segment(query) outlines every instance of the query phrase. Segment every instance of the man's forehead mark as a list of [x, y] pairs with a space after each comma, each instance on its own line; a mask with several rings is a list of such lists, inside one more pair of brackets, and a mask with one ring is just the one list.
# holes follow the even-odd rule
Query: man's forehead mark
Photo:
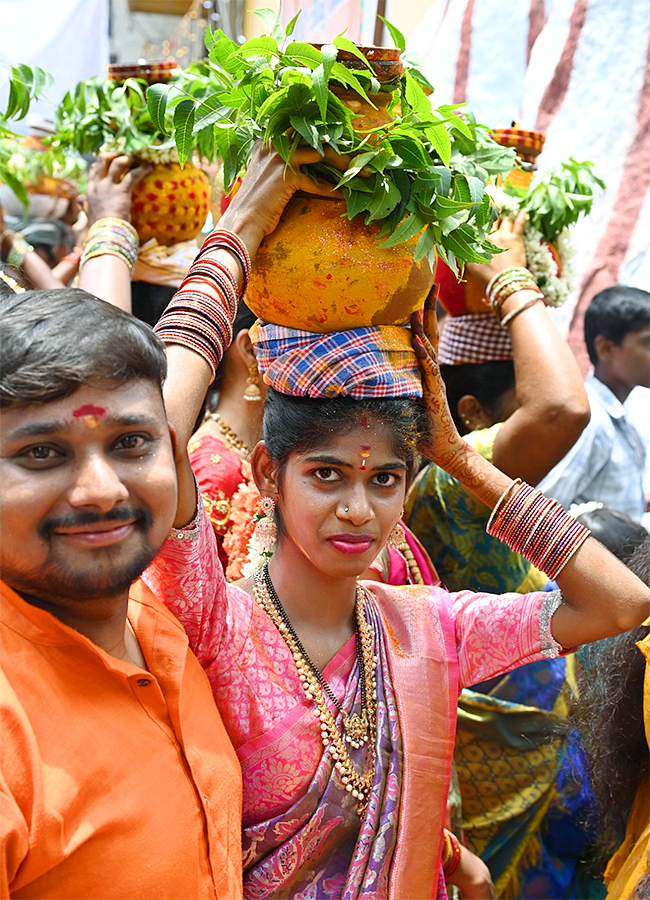
[[106, 414], [106, 409], [102, 407], [96, 406], [90, 403], [87, 403], [72, 411], [72, 415], [87, 427], [93, 429], [98, 427], [101, 419]]

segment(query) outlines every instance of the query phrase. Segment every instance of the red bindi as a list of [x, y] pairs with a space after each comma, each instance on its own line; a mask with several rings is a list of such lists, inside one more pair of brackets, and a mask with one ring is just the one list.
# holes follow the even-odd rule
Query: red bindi
[[93, 404], [87, 403], [74, 410], [72, 415], [84, 424], [87, 428], [95, 428], [99, 426], [100, 420], [106, 412], [106, 408], [95, 406]]
[[359, 454], [361, 460], [360, 469], [366, 469], [366, 460], [370, 457], [371, 445], [362, 445]]

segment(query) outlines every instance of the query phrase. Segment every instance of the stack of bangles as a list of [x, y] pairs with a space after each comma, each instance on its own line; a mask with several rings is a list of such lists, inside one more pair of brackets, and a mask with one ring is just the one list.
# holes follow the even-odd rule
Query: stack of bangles
[[496, 537], [515, 552], [520, 554], [554, 581], [566, 564], [588, 537], [591, 532], [563, 509], [559, 503], [517, 478], [499, 499], [488, 522], [487, 533]]
[[[223, 230], [216, 230], [206, 240], [182, 284], [155, 327], [155, 331], [166, 344], [178, 344], [194, 351], [205, 359], [211, 369], [213, 379], [219, 363], [232, 338], [232, 325], [239, 301], [246, 291], [251, 267], [249, 254], [243, 242], [233, 233]], [[207, 256], [211, 251], [227, 249], [238, 261], [243, 271], [243, 286], [238, 290], [238, 281], [227, 265]]]
[[461, 859], [461, 845], [456, 835], [452, 832], [445, 829], [443, 831], [443, 844], [442, 861], [445, 878], [451, 877], [459, 867]]
[[89, 259], [100, 256], [109, 255], [115, 256], [123, 260], [129, 268], [130, 273], [132, 273], [138, 256], [139, 246], [139, 239], [135, 228], [128, 222], [119, 218], [107, 217], [98, 220], [90, 228], [84, 242], [79, 267], [80, 272]]
[[[504, 327], [518, 315], [538, 302], [544, 300], [544, 295], [540, 292], [535, 278], [528, 269], [521, 267], [510, 267], [501, 271], [491, 279], [486, 288], [485, 295], [493, 311], [499, 318], [501, 323]], [[528, 299], [518, 306], [501, 319], [501, 308], [506, 299], [513, 294], [521, 290], [534, 291], [536, 295]]]

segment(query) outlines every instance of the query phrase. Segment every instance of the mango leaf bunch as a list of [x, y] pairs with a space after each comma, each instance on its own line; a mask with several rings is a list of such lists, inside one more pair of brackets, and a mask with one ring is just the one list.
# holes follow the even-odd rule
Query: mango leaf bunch
[[15, 173], [10, 165], [10, 160], [14, 154], [16, 145], [15, 140], [17, 136], [9, 126], [12, 121], [19, 121], [27, 115], [32, 100], [42, 97], [53, 84], [52, 76], [41, 68], [20, 64], [14, 65], [0, 64], [0, 88], [8, 85], [8, 93], [6, 109], [0, 111], [0, 164], [0, 180], [8, 185], [24, 205], [28, 204], [27, 194], [22, 181]]
[[[323, 161], [303, 168], [314, 178], [327, 179], [344, 191], [348, 217], [362, 215], [366, 223], [378, 223], [386, 248], [420, 235], [415, 254], [418, 261], [426, 256], [432, 265], [438, 253], [458, 275], [467, 261], [489, 261], [495, 248], [486, 240], [498, 213], [484, 190], [488, 182], [516, 166], [514, 151], [496, 145], [486, 129], [452, 104], [433, 109], [425, 91], [432, 90], [417, 68], [407, 65], [392, 82], [381, 84], [358, 47], [341, 34], [330, 44], [317, 46], [291, 39], [297, 16], [283, 29], [275, 12], [258, 10], [270, 33], [238, 45], [220, 31], [205, 33], [208, 58], [202, 69], [212, 82], [202, 99], [185, 90], [182, 82], [151, 86], [146, 95], [152, 123], [162, 132], [173, 132], [181, 163], [198, 146], [223, 159], [226, 190], [245, 169], [256, 140], [270, 141], [288, 165], [296, 148], [307, 145], [327, 155]], [[387, 111], [395, 118], [385, 124], [355, 129], [356, 114], [340, 95], [345, 91], [374, 106], [383, 91], [391, 93]], [[396, 28], [386, 22], [398, 50], [404, 51], [404, 38]], [[332, 161], [331, 152], [350, 158], [343, 171]], [[356, 68], [349, 68], [339, 60], [345, 53]]]
[[[130, 77], [120, 82], [94, 77], [78, 83], [75, 88], [64, 96], [55, 111], [55, 127], [54, 146], [64, 149], [73, 149], [82, 154], [93, 154], [115, 151], [132, 155], [136, 158], [153, 162], [168, 162], [177, 159], [174, 141], [167, 132], [172, 126], [172, 110], [168, 111], [171, 119], [163, 124], [152, 120], [147, 103], [146, 94], [148, 83], [144, 78]], [[209, 75], [199, 63], [173, 74], [172, 80], [184, 94], [200, 101], [213, 86]], [[203, 141], [197, 141], [197, 148], [202, 149]], [[214, 158], [211, 151], [202, 154]]]
[[576, 161], [572, 156], [553, 168], [534, 177], [527, 188], [517, 187], [507, 183], [503, 187], [504, 191], [519, 200], [519, 209], [527, 210], [527, 222], [540, 233], [547, 242], [553, 243], [564, 229], [575, 223], [580, 217], [590, 212], [596, 190], [605, 188], [605, 182], [593, 172], [593, 164], [589, 161]]

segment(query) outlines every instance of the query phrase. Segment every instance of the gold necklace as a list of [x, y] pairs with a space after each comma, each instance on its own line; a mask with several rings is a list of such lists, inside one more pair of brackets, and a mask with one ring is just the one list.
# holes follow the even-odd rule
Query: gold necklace
[[216, 411], [207, 413], [207, 418], [211, 419], [217, 424], [224, 439], [224, 443], [239, 454], [243, 458], [247, 458], [250, 452], [249, 448], [242, 439], [238, 436], [234, 430], [230, 428], [220, 415]]
[[[357, 812], [361, 817], [365, 812], [374, 778], [376, 759], [377, 714], [376, 659], [372, 651], [372, 634], [365, 615], [365, 591], [357, 582], [355, 608], [357, 623], [357, 655], [359, 662], [362, 700], [360, 713], [347, 716], [322, 675], [309, 658], [278, 597], [265, 565], [255, 573], [253, 592], [254, 599], [275, 625], [292, 654], [306, 698], [316, 703], [315, 714], [320, 722], [321, 738], [325, 752], [329, 752], [344, 789], [357, 801]], [[357, 772], [345, 746], [346, 741], [356, 749], [369, 742], [370, 764], [365, 775]], [[345, 733], [341, 736], [327, 701], [326, 697], [343, 713]]]

